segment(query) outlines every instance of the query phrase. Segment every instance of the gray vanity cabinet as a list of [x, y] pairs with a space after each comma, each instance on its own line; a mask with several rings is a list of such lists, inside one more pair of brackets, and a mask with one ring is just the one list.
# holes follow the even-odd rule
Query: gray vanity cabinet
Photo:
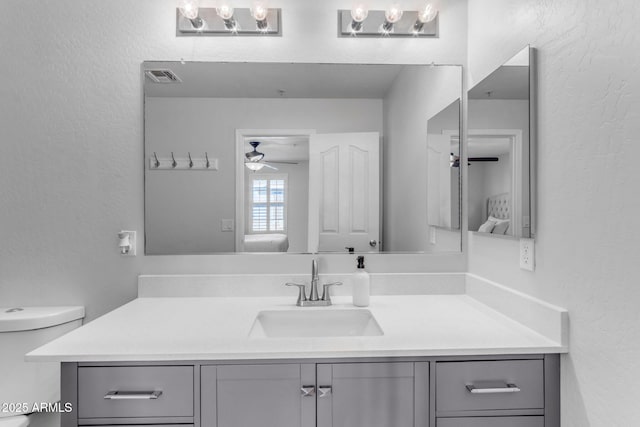
[[[250, 426], [273, 427], [313, 427], [315, 423], [315, 396], [313, 392], [315, 381], [315, 364], [269, 364], [265, 365], [235, 365], [201, 366], [201, 427], [227, 427]], [[307, 387], [309, 391], [306, 396], [301, 391]]]
[[353, 427], [357, 426], [378, 427], [428, 427], [428, 363], [398, 363], [355, 363], [321, 364], [317, 365], [317, 427]]
[[295, 360], [143, 363], [62, 363], [62, 402], [73, 404], [74, 411], [62, 414], [62, 427], [96, 426], [179, 427], [523, 427], [559, 427], [559, 384], [560, 370], [559, 355], [548, 355], [392, 358]]

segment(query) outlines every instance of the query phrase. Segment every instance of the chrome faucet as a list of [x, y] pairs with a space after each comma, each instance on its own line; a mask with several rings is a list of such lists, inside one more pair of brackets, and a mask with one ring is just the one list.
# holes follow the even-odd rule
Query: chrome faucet
[[329, 292], [329, 288], [332, 286], [338, 286], [342, 285], [342, 282], [336, 282], [324, 284], [322, 295], [319, 299], [318, 292], [318, 286], [319, 280], [317, 259], [312, 259], [312, 275], [310, 293], [308, 299], [306, 293], [306, 284], [288, 283], [284, 284], [287, 286], [294, 286], [298, 287], [299, 291], [298, 299], [296, 305], [301, 307], [310, 306], [330, 306], [332, 303]]

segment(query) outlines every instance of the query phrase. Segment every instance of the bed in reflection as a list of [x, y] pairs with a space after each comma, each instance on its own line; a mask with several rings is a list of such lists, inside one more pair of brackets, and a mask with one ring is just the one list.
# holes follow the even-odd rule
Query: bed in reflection
[[275, 234], [261, 234], [245, 235], [244, 240], [244, 252], [287, 252], [289, 245], [289, 240], [287, 235], [274, 233]]
[[502, 193], [488, 197], [486, 205], [487, 219], [478, 229], [479, 232], [500, 235], [513, 235], [510, 229], [511, 217], [511, 197], [510, 193]]

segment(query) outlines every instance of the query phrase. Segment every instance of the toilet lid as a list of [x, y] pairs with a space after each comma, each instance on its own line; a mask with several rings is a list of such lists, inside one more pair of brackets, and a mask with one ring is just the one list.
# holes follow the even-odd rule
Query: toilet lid
[[17, 416], [12, 416], [4, 418], [0, 418], [0, 427], [27, 427], [29, 423], [28, 417], [25, 415], [19, 415]]

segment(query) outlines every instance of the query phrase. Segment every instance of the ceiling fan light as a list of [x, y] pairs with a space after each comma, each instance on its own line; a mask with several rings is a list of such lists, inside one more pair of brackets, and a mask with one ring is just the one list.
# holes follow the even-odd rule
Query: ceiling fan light
[[265, 166], [263, 163], [251, 162], [245, 162], [245, 166], [249, 169], [253, 171], [257, 171], [261, 170]]

